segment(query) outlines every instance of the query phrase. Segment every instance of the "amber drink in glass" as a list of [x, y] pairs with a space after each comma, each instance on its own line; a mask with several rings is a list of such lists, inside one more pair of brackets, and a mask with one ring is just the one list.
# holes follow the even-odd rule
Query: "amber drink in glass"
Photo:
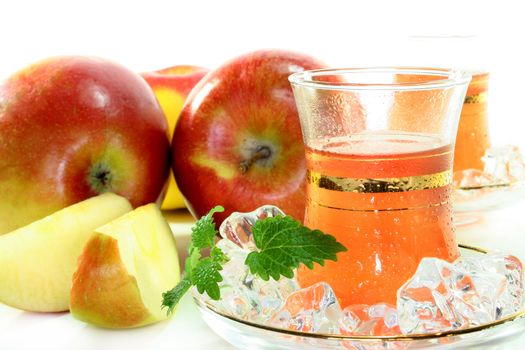
[[472, 74], [472, 79], [469, 85], [462, 109], [455, 148], [454, 165], [454, 171], [459, 171], [472, 168], [475, 169], [483, 170], [484, 166], [482, 159], [486, 151], [490, 146], [488, 127], [487, 101], [488, 89], [489, 73], [485, 72], [477, 72]]
[[459, 255], [455, 239], [450, 198], [454, 144], [458, 119], [470, 76], [462, 72], [445, 70], [423, 70], [395, 68], [322, 70], [295, 74], [290, 77], [299, 112], [306, 149], [307, 171], [307, 206], [305, 216], [305, 225], [333, 234], [349, 251], [338, 255], [338, 262], [328, 262], [311, 270], [303, 268], [298, 271], [299, 282], [303, 287], [325, 280], [332, 286], [343, 307], [352, 304], [395, 303], [397, 290], [414, 272], [422, 257], [437, 257], [451, 261]]

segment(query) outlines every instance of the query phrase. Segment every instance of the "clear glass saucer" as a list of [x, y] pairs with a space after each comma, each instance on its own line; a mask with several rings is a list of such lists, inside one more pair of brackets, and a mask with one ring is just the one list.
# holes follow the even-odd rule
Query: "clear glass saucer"
[[454, 189], [453, 198], [454, 196], [454, 209], [456, 213], [476, 212], [497, 209], [513, 204], [524, 198], [525, 198], [525, 181], [521, 180], [507, 183], [496, 184], [492, 184], [484, 186], [470, 187], [458, 187]]
[[[435, 348], [446, 349], [471, 348], [481, 349], [485, 347], [498, 348], [498, 344], [508, 341], [525, 330], [525, 309], [494, 322], [470, 328], [431, 334], [421, 334], [390, 336], [351, 336], [300, 332], [263, 325], [239, 319], [229, 315], [222, 314], [209, 305], [198, 299], [194, 299], [204, 320], [214, 332], [238, 349], [262, 350], [287, 349], [339, 349], [362, 350], [394, 349], [398, 350], [411, 349]], [[470, 246], [460, 245], [461, 253], [465, 255], [486, 254], [485, 250]]]

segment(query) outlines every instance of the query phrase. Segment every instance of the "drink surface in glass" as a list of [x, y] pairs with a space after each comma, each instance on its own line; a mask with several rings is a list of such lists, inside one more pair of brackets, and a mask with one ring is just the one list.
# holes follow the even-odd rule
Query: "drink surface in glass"
[[315, 265], [314, 269], [300, 268], [297, 276], [302, 288], [323, 280], [331, 285], [343, 307], [353, 304], [396, 303], [397, 289], [413, 275], [423, 257], [436, 257], [450, 261], [458, 257], [459, 253], [455, 237], [450, 199], [454, 145], [459, 116], [470, 77], [462, 72], [434, 69], [392, 68], [325, 70], [298, 73], [290, 77], [297, 103], [306, 150], [307, 182], [307, 201], [304, 224], [313, 229], [319, 229], [336, 237], [349, 251], [338, 254], [338, 262], [326, 262], [324, 266]]
[[309, 285], [321, 281], [329, 281], [343, 305], [385, 302], [395, 304], [397, 289], [410, 278], [422, 258], [426, 256], [433, 256], [450, 261], [458, 257], [458, 252], [453, 229], [450, 196], [452, 149], [450, 145], [441, 146], [441, 140], [431, 136], [411, 133], [382, 132], [327, 139], [326, 143], [306, 150], [308, 175], [307, 192], [308, 199], [305, 220], [307, 226], [333, 234], [349, 251], [338, 255], [338, 262], [327, 262], [325, 267], [318, 266], [312, 271], [305, 269], [299, 270], [298, 277], [301, 285]]

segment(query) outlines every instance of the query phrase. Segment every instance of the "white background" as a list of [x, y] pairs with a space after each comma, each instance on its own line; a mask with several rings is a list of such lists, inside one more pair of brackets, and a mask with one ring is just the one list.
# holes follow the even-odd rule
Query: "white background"
[[[491, 71], [490, 119], [492, 139], [495, 144], [513, 143], [525, 147], [524, 127], [525, 45], [525, 11], [520, 1], [472, 1], [468, 0], [410, 1], [293, 0], [235, 1], [224, 0], [118, 1], [105, 0], [73, 1], [48, 0], [44, 1], [2, 0], [0, 4], [0, 80], [30, 63], [49, 56], [69, 54], [92, 55], [110, 58], [136, 71], [153, 70], [179, 64], [191, 64], [214, 68], [236, 55], [262, 48], [277, 48], [295, 50], [310, 54], [333, 66], [414, 65], [456, 66], [472, 69], [485, 69]], [[459, 36], [464, 38], [446, 39], [418, 39], [413, 36]]]
[[[214, 68], [230, 58], [249, 51], [264, 48], [277, 48], [295, 50], [310, 54], [334, 66], [415, 65], [459, 66], [471, 69], [486, 69], [491, 72], [490, 119], [492, 137], [495, 144], [514, 143], [525, 149], [525, 68], [525, 13], [519, 1], [421, 0], [414, 1], [286, 0], [243, 1], [213, 0], [130, 1], [92, 0], [83, 2], [47, 0], [36, 1], [0, 0], [0, 80], [30, 63], [54, 55], [74, 54], [102, 56], [119, 62], [138, 72], [157, 69], [179, 64], [191, 64]], [[0, 349], [7, 349], [48, 349], [119, 349], [231, 349], [203, 325], [196, 313], [185, 306], [174, 320], [130, 332], [110, 332], [72, 321], [69, 314], [47, 315], [28, 314], [0, 305]], [[505, 211], [494, 212], [492, 217], [458, 231], [459, 240], [484, 247], [512, 251], [525, 259], [524, 224], [520, 217], [525, 207], [519, 206]], [[420, 40], [413, 36], [459, 36], [468, 38]]]

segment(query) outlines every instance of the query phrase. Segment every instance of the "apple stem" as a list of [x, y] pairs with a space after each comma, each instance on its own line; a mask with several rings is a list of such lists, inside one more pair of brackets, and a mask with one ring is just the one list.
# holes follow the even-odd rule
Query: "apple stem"
[[261, 159], [265, 159], [271, 156], [271, 151], [269, 147], [267, 146], [259, 146], [250, 158], [241, 161], [239, 165], [240, 170], [242, 174], [246, 173], [254, 163]]

